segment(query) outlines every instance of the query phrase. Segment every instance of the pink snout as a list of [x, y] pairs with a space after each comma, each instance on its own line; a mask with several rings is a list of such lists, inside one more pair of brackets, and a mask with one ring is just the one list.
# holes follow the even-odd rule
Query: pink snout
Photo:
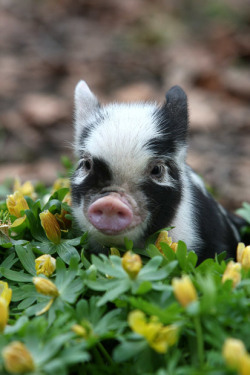
[[88, 210], [88, 216], [89, 220], [94, 227], [100, 231], [106, 234], [117, 234], [130, 226], [133, 220], [133, 213], [131, 208], [127, 203], [122, 201], [120, 197], [112, 195], [109, 195], [98, 199], [93, 203], [90, 206]]

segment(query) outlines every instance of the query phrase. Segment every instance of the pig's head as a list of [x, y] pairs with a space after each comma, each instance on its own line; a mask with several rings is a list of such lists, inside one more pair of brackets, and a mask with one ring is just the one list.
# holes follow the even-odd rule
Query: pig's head
[[84, 81], [79, 81], [75, 91], [75, 150], [79, 161], [78, 166], [72, 178], [72, 189], [73, 211], [77, 222], [81, 229], [89, 232], [91, 243], [109, 246], [114, 245], [123, 245], [125, 236], [131, 239], [136, 246], [141, 246], [148, 235], [172, 223], [181, 200], [182, 192], [182, 176], [185, 164], [187, 127], [188, 126], [187, 101], [186, 95], [180, 87], [176, 86], [170, 89], [166, 95], [166, 101], [161, 107], [153, 103], [113, 104], [101, 106], [95, 96]]

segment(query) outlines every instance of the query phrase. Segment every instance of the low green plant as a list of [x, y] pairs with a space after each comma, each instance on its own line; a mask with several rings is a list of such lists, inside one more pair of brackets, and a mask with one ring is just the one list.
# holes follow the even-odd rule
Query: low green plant
[[[20, 185], [19, 190], [28, 204], [19, 204], [19, 196], [12, 195], [0, 202], [0, 374], [23, 373], [38, 375], [132, 374], [154, 375], [217, 375], [250, 374], [250, 312], [250, 248], [239, 245], [238, 264], [225, 259], [225, 254], [221, 254], [198, 265], [196, 254], [181, 241], [173, 247], [169, 241], [160, 241], [160, 246], [155, 244], [156, 235], [148, 239], [145, 249], [133, 249], [133, 243], [126, 238], [123, 249], [107, 249], [107, 255], [91, 255], [88, 248], [88, 236], [77, 231], [72, 224], [69, 191], [66, 181], [61, 180], [57, 189], [49, 189], [40, 184], [27, 197], [24, 187]], [[249, 221], [250, 205], [245, 204], [239, 213]], [[51, 234], [48, 230], [44, 218], [49, 221]]]

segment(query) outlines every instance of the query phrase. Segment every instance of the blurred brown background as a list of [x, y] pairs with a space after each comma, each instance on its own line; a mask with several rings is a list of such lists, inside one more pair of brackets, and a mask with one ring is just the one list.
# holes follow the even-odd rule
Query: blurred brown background
[[214, 190], [220, 201], [227, 207], [233, 209], [240, 206], [242, 201], [250, 201], [250, 66], [250, 9], [248, 0], [207, 1], [193, 0], [74, 0], [0, 0], [0, 106], [0, 184], [6, 177], [19, 175], [22, 180], [42, 180], [49, 185], [55, 179], [61, 167], [60, 160], [61, 155], [73, 155], [71, 145], [73, 133], [72, 123], [73, 94], [76, 83], [84, 78], [102, 101], [164, 100], [165, 91], [175, 84], [181, 85], [188, 93], [190, 112], [190, 144], [188, 160]]

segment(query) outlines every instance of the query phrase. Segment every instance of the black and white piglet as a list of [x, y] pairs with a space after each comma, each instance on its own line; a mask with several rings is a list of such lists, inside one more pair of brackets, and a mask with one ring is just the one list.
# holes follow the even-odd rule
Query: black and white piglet
[[166, 101], [162, 106], [152, 103], [113, 104], [102, 106], [84, 81], [79, 81], [75, 91], [75, 150], [80, 162], [72, 178], [73, 213], [81, 229], [89, 232], [89, 237], [93, 247], [98, 251], [104, 246], [123, 245], [125, 236], [134, 241], [135, 247], [142, 247], [147, 236], [164, 227], [173, 226], [170, 234], [174, 241], [184, 240], [189, 248], [196, 252], [200, 261], [226, 250], [228, 255], [234, 257], [239, 239], [239, 228], [242, 223], [236, 216], [230, 214], [217, 203], [207, 191], [201, 179], [186, 163], [188, 120], [187, 96], [179, 86], [172, 87], [166, 94]]

